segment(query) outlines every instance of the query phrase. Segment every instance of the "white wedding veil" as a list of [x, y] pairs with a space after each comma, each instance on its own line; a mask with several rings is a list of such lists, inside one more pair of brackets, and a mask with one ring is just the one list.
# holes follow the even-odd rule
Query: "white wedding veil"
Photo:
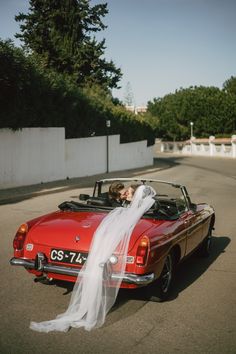
[[[66, 331], [71, 327], [84, 327], [87, 331], [100, 326], [104, 323], [106, 315], [113, 305], [116, 299], [124, 273], [126, 264], [126, 259], [130, 237], [135, 226], [144, 213], [153, 205], [154, 201], [155, 192], [153, 188], [145, 185], [141, 185], [137, 189], [134, 195], [133, 199], [128, 208], [118, 207], [111, 211], [102, 221], [94, 234], [88, 258], [85, 264], [81, 270], [74, 287], [68, 309], [64, 313], [57, 316], [56, 319], [42, 322], [31, 322], [30, 327], [31, 329], [42, 332], [59, 331]], [[111, 273], [111, 266], [109, 259], [116, 249], [119, 251], [119, 259], [117, 271], [119, 280], [115, 281], [110, 277]]]

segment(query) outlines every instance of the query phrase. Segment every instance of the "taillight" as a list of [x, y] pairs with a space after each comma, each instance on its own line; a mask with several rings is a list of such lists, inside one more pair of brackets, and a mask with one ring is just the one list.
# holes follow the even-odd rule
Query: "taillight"
[[140, 241], [140, 242], [137, 249], [136, 258], [136, 264], [141, 266], [145, 265], [147, 260], [148, 254], [150, 247], [150, 242], [148, 237], [144, 236]]
[[28, 225], [26, 224], [22, 224], [17, 231], [17, 232], [13, 241], [13, 248], [16, 250], [22, 250], [24, 245], [25, 240], [28, 230]]

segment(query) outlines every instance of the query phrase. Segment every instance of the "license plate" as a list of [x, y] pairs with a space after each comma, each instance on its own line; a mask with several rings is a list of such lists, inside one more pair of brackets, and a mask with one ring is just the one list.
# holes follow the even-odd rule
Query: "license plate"
[[66, 250], [56, 249], [52, 249], [51, 251], [50, 258], [52, 261], [65, 263], [82, 265], [84, 264], [87, 258], [88, 254], [75, 251]]

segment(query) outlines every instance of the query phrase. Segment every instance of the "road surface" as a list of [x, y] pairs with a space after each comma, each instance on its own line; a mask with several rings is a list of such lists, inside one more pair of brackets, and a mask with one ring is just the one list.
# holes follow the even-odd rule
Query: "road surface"
[[212, 255], [207, 259], [201, 259], [193, 256], [180, 266], [176, 275], [175, 290], [170, 301], [163, 303], [147, 302], [129, 292], [121, 291], [114, 309], [108, 314], [104, 327], [88, 332], [83, 329], [72, 329], [67, 333], [38, 333], [29, 329], [29, 322], [51, 319], [66, 309], [69, 302], [71, 289], [63, 286], [35, 283], [32, 276], [23, 269], [10, 266], [8, 261], [12, 256], [12, 240], [18, 226], [25, 221], [55, 209], [58, 204], [90, 190], [89, 186], [85, 185], [81, 188], [63, 190], [59, 189], [52, 194], [34, 194], [13, 200], [0, 206], [1, 263], [0, 288], [1, 302], [0, 341], [0, 353], [8, 354], [29, 353], [42, 354], [99, 353], [134, 353], [138, 354], [151, 353], [169, 354], [174, 353], [215, 353], [236, 353], [235, 327], [236, 323], [235, 297], [236, 289], [236, 160], [230, 159], [174, 156], [168, 155], [159, 155], [153, 167], [131, 173], [126, 177], [134, 176], [175, 181], [186, 185], [193, 200], [197, 202], [207, 202], [214, 206], [216, 211], [216, 228], [214, 232]]

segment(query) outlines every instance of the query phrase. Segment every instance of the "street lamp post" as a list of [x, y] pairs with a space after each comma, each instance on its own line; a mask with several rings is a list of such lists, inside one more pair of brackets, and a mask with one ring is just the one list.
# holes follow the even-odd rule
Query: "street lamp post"
[[106, 173], [109, 173], [109, 129], [111, 125], [111, 121], [110, 120], [106, 120], [106, 165], [107, 163]]
[[193, 126], [194, 124], [191, 120], [190, 125], [190, 132], [191, 130], [190, 135], [190, 140], [191, 150], [191, 154], [193, 154]]
[[190, 139], [192, 140], [193, 136], [193, 127], [194, 123], [191, 121], [190, 123], [191, 135]]

